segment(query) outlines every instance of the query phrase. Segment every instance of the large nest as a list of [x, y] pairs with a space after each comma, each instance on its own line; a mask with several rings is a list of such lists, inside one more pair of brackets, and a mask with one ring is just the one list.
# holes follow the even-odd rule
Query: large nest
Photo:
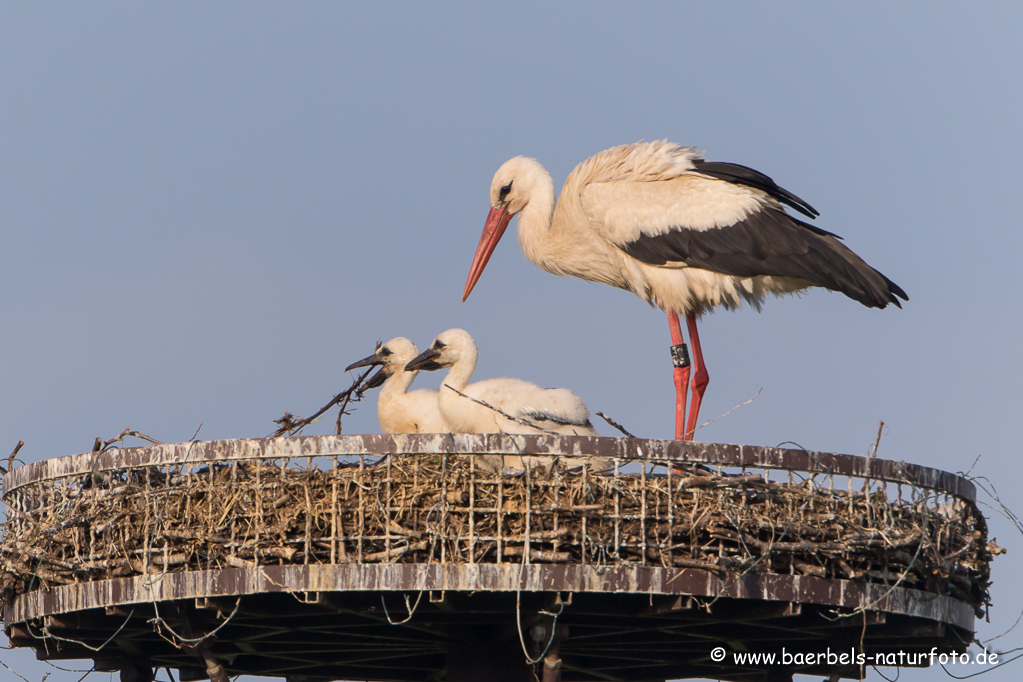
[[190, 571], [273, 564], [414, 563], [531, 563], [544, 562], [696, 568], [726, 577], [750, 572], [806, 575], [904, 586], [950, 596], [980, 608], [988, 604], [989, 562], [997, 548], [988, 546], [985, 521], [973, 502], [905, 485], [822, 475], [807, 478], [785, 472], [691, 468], [685, 471], [616, 462], [609, 471], [591, 460], [564, 457], [536, 461], [518, 473], [499, 475], [485, 469], [475, 457], [455, 455], [393, 455], [382, 459], [333, 457], [325, 466], [312, 460], [280, 458], [218, 464], [153, 465], [34, 482], [8, 496], [8, 520], [0, 541], [0, 596], [5, 600], [34, 589], [163, 571]]

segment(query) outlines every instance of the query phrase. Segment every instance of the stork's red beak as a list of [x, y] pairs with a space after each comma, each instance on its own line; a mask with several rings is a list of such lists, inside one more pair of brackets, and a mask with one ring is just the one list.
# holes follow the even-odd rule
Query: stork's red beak
[[485, 268], [494, 250], [504, 233], [512, 217], [505, 208], [495, 208], [490, 210], [482, 233], [462, 296], [463, 302], [467, 299]]

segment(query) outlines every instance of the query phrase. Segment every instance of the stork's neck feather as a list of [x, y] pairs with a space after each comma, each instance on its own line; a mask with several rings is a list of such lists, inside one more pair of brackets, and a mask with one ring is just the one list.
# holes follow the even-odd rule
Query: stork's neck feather
[[534, 188], [528, 202], [518, 215], [518, 238], [521, 250], [531, 263], [557, 276], [581, 278], [623, 288], [626, 283], [621, 274], [621, 270], [615, 259], [621, 260], [615, 249], [601, 240], [595, 240], [580, 202], [578, 175], [574, 171], [566, 181], [555, 207], [553, 183], [542, 189]]
[[459, 356], [451, 366], [442, 384], [448, 385], [461, 392], [467, 386], [476, 366], [478, 357], [476, 348], [468, 348], [466, 349], [461, 349]]
[[418, 370], [410, 371], [406, 371], [401, 367], [386, 380], [380, 391], [381, 397], [388, 396], [396, 396], [407, 393], [408, 390], [419, 372]]
[[529, 260], [540, 267], [547, 269], [543, 264], [544, 254], [547, 250], [546, 246], [552, 239], [556, 239], [557, 235], [550, 235], [555, 208], [555, 198], [553, 182], [547, 185], [534, 185], [528, 201], [518, 215], [518, 239], [523, 252]]

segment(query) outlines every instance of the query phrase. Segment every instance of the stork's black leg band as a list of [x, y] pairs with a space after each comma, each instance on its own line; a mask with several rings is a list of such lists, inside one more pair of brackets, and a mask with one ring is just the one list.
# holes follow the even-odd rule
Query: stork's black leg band
[[676, 368], [683, 368], [691, 366], [688, 349], [686, 343], [681, 344], [673, 345], [671, 347], [671, 352], [673, 364]]

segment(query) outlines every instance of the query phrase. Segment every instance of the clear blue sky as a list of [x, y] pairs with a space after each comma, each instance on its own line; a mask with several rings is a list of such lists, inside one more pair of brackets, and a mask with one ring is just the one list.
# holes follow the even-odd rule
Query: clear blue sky
[[[673, 398], [665, 316], [624, 291], [553, 277], [526, 262], [513, 238], [505, 238], [468, 303], [459, 297], [487, 210], [490, 176], [505, 159], [518, 154], [536, 156], [560, 183], [579, 160], [612, 145], [661, 138], [698, 146], [713, 160], [743, 163], [765, 172], [822, 211], [817, 221], [910, 293], [905, 309], [869, 310], [840, 295], [820, 290], [768, 302], [763, 310], [705, 316], [701, 329], [711, 380], [702, 415], [716, 417], [764, 389], [758, 400], [697, 433], [697, 439], [771, 445], [791, 440], [811, 449], [863, 454], [873, 442], [879, 419], [887, 423], [878, 455], [957, 471], [970, 469], [999, 483], [1003, 500], [1021, 513], [1018, 423], [1021, 411], [1020, 196], [1023, 106], [1023, 7], [1018, 3], [586, 3], [546, 4], [6, 3], [0, 33], [0, 457], [22, 439], [25, 462], [81, 452], [129, 427], [165, 441], [208, 439], [266, 436], [284, 410], [308, 415], [351, 382], [342, 367], [372, 352], [374, 341], [404, 335], [424, 347], [441, 330], [460, 325], [474, 334], [482, 351], [477, 377], [512, 376], [569, 388], [643, 437], [671, 437]], [[1011, 626], [1023, 604], [1011, 566], [1019, 566], [1023, 541], [1008, 524], [994, 517], [991, 532], [1011, 553], [995, 562], [992, 623], [978, 623], [983, 638]], [[56, 671], [22, 651], [0, 650], [0, 657], [32, 682], [74, 682], [80, 675]], [[375, 406], [367, 402], [344, 425], [350, 433], [376, 432]], [[985, 678], [1017, 680], [1018, 664]], [[1006, 647], [1023, 645], [1020, 631], [998, 641]], [[306, 433], [330, 433], [332, 418]], [[423, 375], [419, 385], [436, 386], [439, 376]]]

